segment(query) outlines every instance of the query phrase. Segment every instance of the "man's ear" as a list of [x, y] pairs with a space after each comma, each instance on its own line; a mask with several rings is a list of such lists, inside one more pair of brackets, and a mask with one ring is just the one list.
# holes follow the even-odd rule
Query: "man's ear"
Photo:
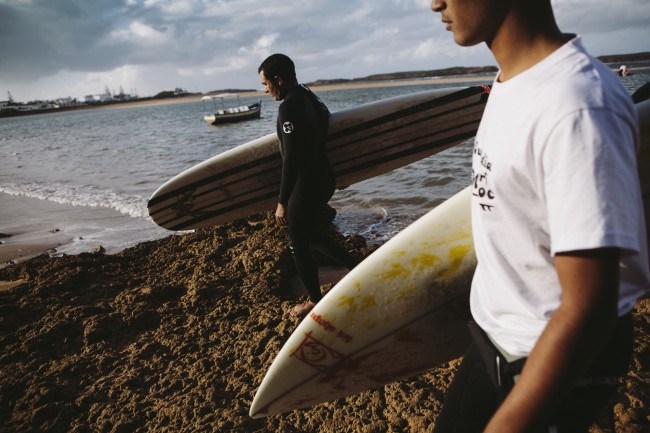
[[282, 77], [276, 75], [274, 78], [275, 81], [277, 86], [280, 87], [282, 86], [283, 82]]

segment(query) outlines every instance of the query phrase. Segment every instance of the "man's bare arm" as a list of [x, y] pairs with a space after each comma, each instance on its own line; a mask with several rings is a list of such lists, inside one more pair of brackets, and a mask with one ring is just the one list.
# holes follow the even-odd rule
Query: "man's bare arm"
[[555, 264], [562, 290], [561, 305], [553, 315], [530, 355], [519, 379], [511, 392], [488, 425], [485, 431], [490, 433], [521, 432], [529, 431], [536, 422], [549, 416], [554, 408], [576, 383], [605, 344], [615, 327], [617, 316], [619, 265], [619, 250], [611, 248], [564, 253], [556, 255]]

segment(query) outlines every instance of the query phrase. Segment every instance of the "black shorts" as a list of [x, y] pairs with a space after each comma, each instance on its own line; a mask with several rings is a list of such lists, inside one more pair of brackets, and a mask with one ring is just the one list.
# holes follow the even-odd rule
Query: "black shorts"
[[[462, 361], [446, 396], [443, 408], [435, 424], [434, 433], [467, 433], [482, 432], [498, 407], [508, 394], [525, 363], [525, 358], [509, 363], [478, 326], [472, 322], [469, 326], [474, 341]], [[632, 320], [630, 313], [618, 319], [616, 328], [607, 344], [590, 367], [583, 380], [578, 384], [558, 407], [545, 424], [530, 433], [554, 431], [558, 433], [577, 433], [586, 432], [598, 413], [606, 404], [616, 389], [616, 379], [627, 373], [632, 354]]]

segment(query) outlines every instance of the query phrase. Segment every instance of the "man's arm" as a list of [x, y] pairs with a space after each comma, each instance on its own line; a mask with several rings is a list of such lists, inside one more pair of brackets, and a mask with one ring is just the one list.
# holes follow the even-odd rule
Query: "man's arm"
[[562, 290], [561, 304], [550, 320], [530, 355], [516, 384], [485, 430], [491, 433], [526, 432], [537, 422], [549, 416], [554, 408], [576, 383], [605, 344], [616, 324], [617, 314], [619, 266], [620, 251], [614, 247], [594, 250], [569, 252], [556, 255], [555, 264]]

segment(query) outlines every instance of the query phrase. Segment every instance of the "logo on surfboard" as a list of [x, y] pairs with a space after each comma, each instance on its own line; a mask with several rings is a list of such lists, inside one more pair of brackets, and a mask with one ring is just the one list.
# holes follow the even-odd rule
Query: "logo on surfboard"
[[308, 332], [299, 346], [290, 356], [298, 358], [301, 361], [317, 370], [322, 371], [331, 365], [347, 357], [345, 355], [329, 347], [317, 339], [311, 336], [311, 332]]

